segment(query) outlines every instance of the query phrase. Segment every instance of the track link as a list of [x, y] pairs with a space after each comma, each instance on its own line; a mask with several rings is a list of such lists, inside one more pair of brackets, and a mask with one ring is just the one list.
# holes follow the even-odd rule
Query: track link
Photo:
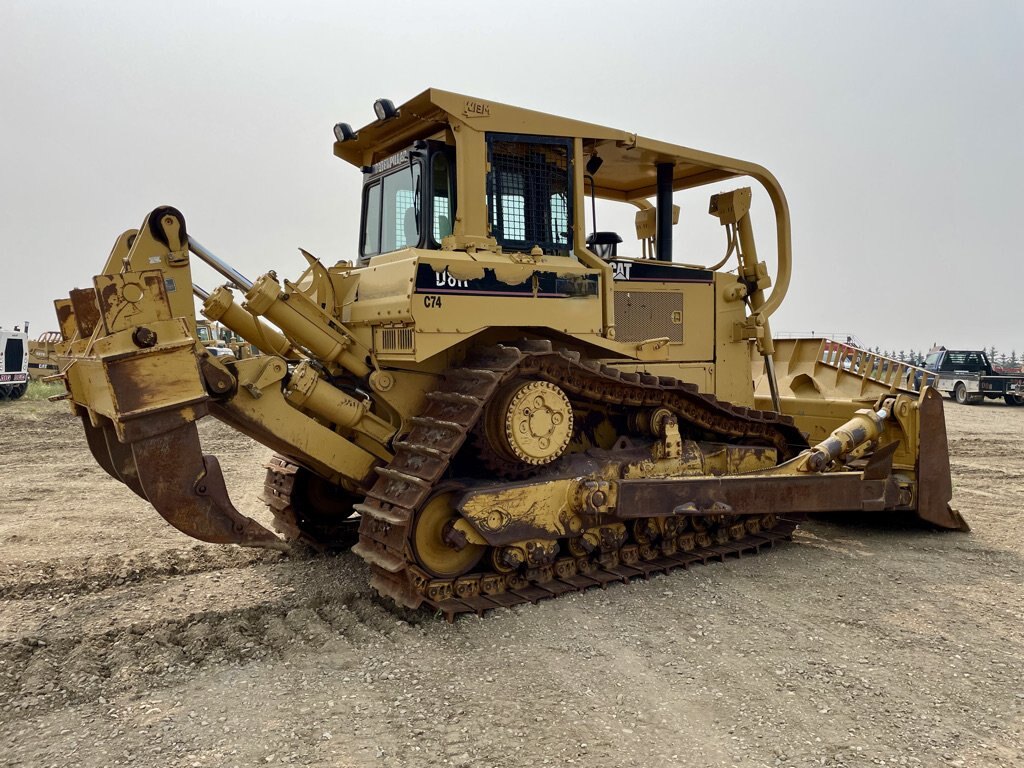
[[[264, 466], [267, 470], [262, 498], [274, 517], [274, 528], [290, 542], [304, 545], [321, 552], [335, 552], [348, 548], [357, 541], [359, 518], [352, 516], [352, 504], [359, 497], [350, 497], [338, 488], [325, 500], [322, 495], [329, 490], [325, 482], [284, 456], [275, 454]], [[311, 498], [311, 482], [320, 494], [320, 498]]]
[[507, 573], [495, 571], [478, 572], [452, 579], [435, 579], [416, 565], [409, 542], [414, 517], [431, 495], [445, 488], [444, 475], [481, 417], [485, 406], [504, 382], [517, 375], [553, 382], [579, 400], [636, 408], [669, 407], [690, 434], [722, 440], [750, 440], [774, 446], [782, 457], [789, 457], [807, 445], [804, 437], [788, 417], [729, 404], [675, 379], [622, 371], [580, 358], [578, 353], [553, 350], [549, 341], [525, 341], [513, 346], [502, 345], [477, 352], [463, 367], [447, 370], [437, 390], [429, 394], [424, 412], [411, 420], [412, 428], [403, 440], [396, 441], [394, 458], [387, 467], [377, 469], [378, 478], [362, 503], [353, 506], [361, 517], [358, 542], [353, 550], [371, 566], [371, 587], [401, 605], [416, 609], [425, 604], [451, 621], [458, 614], [536, 602], [570, 592], [723, 559], [758, 552], [792, 536], [797, 521], [768, 517], [741, 518], [664, 542], [657, 551], [634, 542], [585, 556], [559, 558], [554, 565]]

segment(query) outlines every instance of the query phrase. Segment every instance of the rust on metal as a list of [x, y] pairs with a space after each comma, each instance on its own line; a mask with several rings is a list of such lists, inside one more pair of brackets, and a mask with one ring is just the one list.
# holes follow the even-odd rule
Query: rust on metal
[[215, 457], [202, 455], [196, 425], [191, 423], [172, 431], [133, 443], [132, 450], [146, 496], [161, 515], [175, 528], [195, 538], [212, 543], [232, 543], [246, 546], [287, 549], [286, 543], [252, 519], [240, 514], [230, 502], [219, 465]]
[[[119, 469], [122, 479], [131, 478], [137, 479], [143, 495], [168, 523], [180, 531], [201, 541], [285, 550], [287, 544], [255, 521], [239, 513], [230, 502], [219, 465], [215, 457], [202, 455], [195, 423], [190, 423], [167, 432], [135, 441], [128, 448], [132, 458], [130, 471], [126, 457]], [[108, 438], [108, 446], [114, 445]]]
[[199, 405], [208, 399], [192, 343], [175, 342], [170, 344], [136, 351], [132, 354], [117, 358], [109, 357], [105, 360], [105, 369], [115, 400], [120, 419], [124, 421], [164, 411]]
[[200, 419], [208, 413], [207, 403], [203, 402], [189, 404], [186, 408], [176, 408], [146, 414], [141, 417], [116, 422], [115, 426], [123, 442], [129, 443], [164, 433]]
[[733, 514], [782, 514], [791, 515], [818, 512], [861, 511], [878, 511], [895, 508], [899, 501], [898, 487], [891, 476], [881, 480], [867, 480], [858, 471], [824, 475], [788, 476], [735, 476], [621, 481], [619, 488], [618, 516], [626, 519], [669, 515], [700, 516], [718, 514], [723, 504]]
[[918, 404], [920, 434], [928, 435], [928, 439], [920, 441], [917, 469], [918, 488], [917, 513], [919, 517], [939, 527], [967, 532], [970, 528], [965, 519], [950, 504], [952, 497], [952, 487], [946, 429], [940, 392], [928, 386], [923, 391]]
[[100, 315], [95, 290], [90, 288], [88, 289], [73, 289], [69, 294], [73, 315], [78, 333], [81, 338], [90, 338], [100, 322]]
[[235, 392], [237, 385], [237, 380], [230, 372], [212, 362], [208, 353], [204, 353], [199, 359], [199, 367], [207, 392], [216, 397], [225, 397]]
[[117, 477], [136, 494], [142, 498], [147, 498], [140, 480], [137, 467], [131, 446], [120, 441], [117, 433], [111, 422], [103, 424], [103, 436], [106, 443], [108, 454]]
[[73, 306], [70, 299], [58, 299], [53, 302], [55, 309], [62, 339], [64, 341], [70, 340], [77, 330]]
[[172, 315], [165, 287], [163, 272], [158, 269], [94, 276], [95, 293], [98, 300], [100, 316], [107, 335], [142, 325], [171, 319]]

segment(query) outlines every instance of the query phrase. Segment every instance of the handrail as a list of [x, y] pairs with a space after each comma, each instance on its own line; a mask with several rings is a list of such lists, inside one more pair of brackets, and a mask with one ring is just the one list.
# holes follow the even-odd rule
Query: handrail
[[934, 385], [938, 379], [938, 374], [908, 363], [844, 343], [825, 340], [821, 362], [830, 366], [887, 386], [894, 386], [914, 390], [918, 390], [925, 385]]

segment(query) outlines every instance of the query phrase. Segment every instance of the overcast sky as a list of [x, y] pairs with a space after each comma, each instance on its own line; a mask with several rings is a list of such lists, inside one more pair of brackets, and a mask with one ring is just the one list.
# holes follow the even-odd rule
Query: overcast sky
[[[333, 123], [367, 124], [378, 96], [400, 102], [431, 86], [628, 130], [646, 136], [758, 162], [777, 175], [788, 197], [794, 226], [794, 276], [787, 300], [772, 322], [776, 331], [850, 332], [871, 347], [921, 350], [933, 343], [1024, 351], [1019, 292], [1024, 279], [1019, 223], [1024, 211], [1024, 2], [601, 2], [287, 2], [63, 2], [0, 0], [0, 275], [0, 326], [31, 321], [31, 335], [56, 327], [51, 300], [90, 283], [118, 235], [162, 203], [183, 211], [191, 234], [251, 279], [270, 269], [292, 278], [302, 271], [300, 245], [329, 263], [356, 255], [360, 172], [332, 156]], [[681, 243], [725, 245], [706, 213], [708, 189], [696, 201], [686, 196], [677, 236]], [[760, 205], [753, 220], [765, 255], [773, 238], [770, 209]], [[207, 288], [223, 281], [200, 275]], [[691, 260], [677, 245], [677, 260]]]

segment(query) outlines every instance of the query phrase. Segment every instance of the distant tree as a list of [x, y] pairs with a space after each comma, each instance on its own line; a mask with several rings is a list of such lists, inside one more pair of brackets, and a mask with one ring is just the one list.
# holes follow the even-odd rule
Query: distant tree
[[989, 349], [987, 354], [990, 362], [994, 364], [997, 360], [997, 351], [993, 344]]
[[897, 359], [902, 362], [906, 362], [906, 355], [904, 350], [900, 350], [897, 355]]
[[1018, 358], [1015, 350], [1011, 350], [1009, 358], [1009, 364], [1014, 367], [1016, 367], [1018, 363]]

